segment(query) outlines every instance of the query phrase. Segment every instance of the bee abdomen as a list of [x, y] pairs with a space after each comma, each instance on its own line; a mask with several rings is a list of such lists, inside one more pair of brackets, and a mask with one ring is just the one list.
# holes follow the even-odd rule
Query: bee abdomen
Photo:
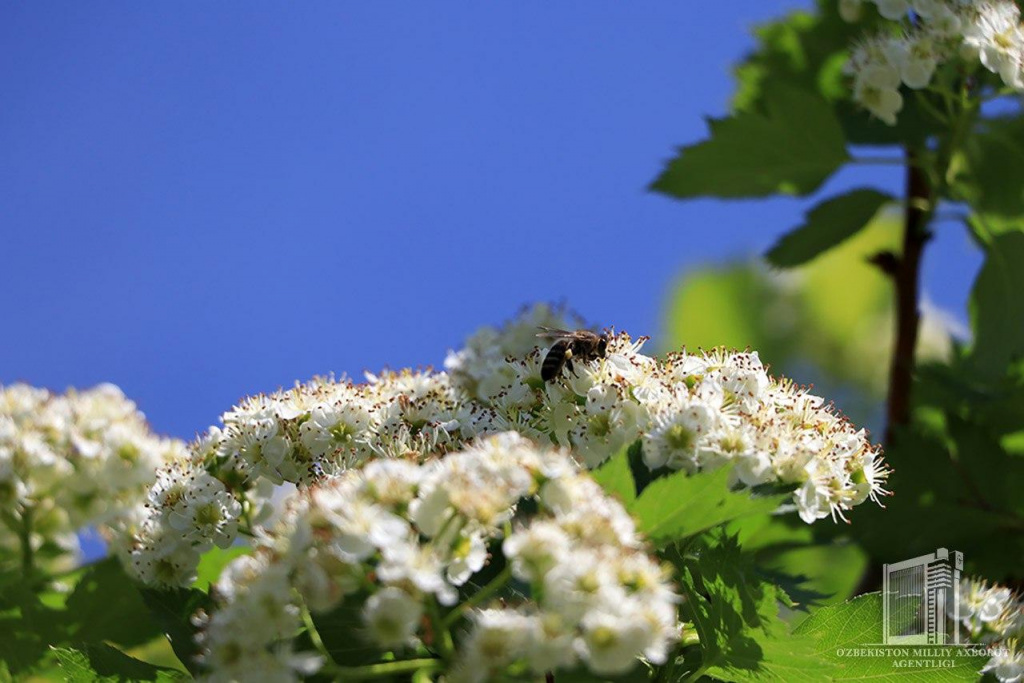
[[542, 381], [547, 382], [553, 379], [559, 375], [565, 362], [566, 352], [568, 348], [568, 340], [559, 340], [550, 349], [544, 359], [541, 370]]

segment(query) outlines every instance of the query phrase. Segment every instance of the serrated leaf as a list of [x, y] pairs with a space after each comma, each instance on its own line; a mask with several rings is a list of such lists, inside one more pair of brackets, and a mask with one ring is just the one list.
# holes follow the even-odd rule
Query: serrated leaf
[[700, 638], [701, 655], [700, 668], [714, 678], [727, 681], [788, 680], [789, 670], [823, 670], [810, 639], [791, 635], [779, 615], [780, 602], [788, 602], [788, 596], [756, 570], [749, 555], [743, 552], [733, 537], [726, 536], [681, 557], [671, 558], [680, 569], [681, 587], [686, 599], [683, 608], [683, 618], [692, 620]]
[[892, 197], [886, 193], [868, 189], [858, 189], [841, 196], [832, 198], [817, 205], [807, 213], [804, 223], [782, 237], [766, 255], [767, 260], [775, 266], [786, 268], [801, 265], [813, 259], [820, 254], [840, 244], [867, 226], [875, 215]]
[[790, 494], [757, 495], [748, 490], [729, 491], [729, 468], [721, 468], [711, 472], [699, 472], [691, 475], [681, 471], [653, 481], [627, 509], [637, 518], [639, 529], [655, 544], [661, 546], [688, 538], [723, 523], [745, 516], [772, 513]]
[[106, 641], [127, 647], [139, 645], [158, 637], [161, 633], [160, 627], [153, 618], [134, 584], [125, 573], [117, 558], [111, 557], [88, 566], [66, 603], [66, 627], [69, 638], [99, 642]]
[[744, 111], [727, 118], [709, 121], [710, 135], [708, 140], [683, 148], [652, 185], [653, 190], [678, 198], [707, 197], [756, 197], [778, 194], [806, 195], [814, 191], [849, 158], [841, 129], [830, 105], [819, 94], [780, 84], [765, 95], [764, 111]]
[[131, 657], [104, 643], [92, 643], [69, 647], [53, 648], [53, 652], [65, 681], [72, 683], [146, 681], [161, 681], [166, 682], [183, 680], [187, 677], [181, 672], [168, 668], [155, 666]]
[[591, 475], [598, 484], [608, 493], [619, 499], [624, 505], [628, 505], [636, 499], [636, 486], [630, 466], [630, 451], [636, 444], [632, 444], [623, 448], [598, 468], [591, 471]]
[[[913, 646], [909, 655], [900, 657], [876, 645], [882, 640], [882, 601], [879, 592], [856, 597], [848, 602], [818, 609], [794, 631], [794, 635], [811, 639], [822, 662], [833, 668], [825, 676], [816, 671], [793, 671], [792, 681], [845, 681], [870, 680], [876, 683], [909, 683], [913, 681], [978, 681], [978, 670], [987, 662], [987, 657], [967, 656], [943, 657], [953, 661], [955, 666], [947, 668], [923, 668], [919, 666], [900, 666], [895, 663], [901, 660], [936, 660], [935, 655], [922, 654], [915, 658]], [[866, 647], [881, 651], [879, 656], [839, 656], [844, 651], [861, 649]], [[928, 646], [917, 651], [935, 650], [935, 646]]]
[[971, 364], [977, 371], [990, 378], [1002, 376], [1007, 366], [1013, 361], [1024, 358], [1024, 262], [1024, 232], [1008, 232], [993, 237], [987, 248], [986, 260], [972, 290], [971, 309], [974, 332], [974, 343], [971, 353]]
[[163, 589], [141, 588], [139, 591], [145, 604], [167, 638], [175, 654], [181, 662], [191, 673], [195, 674], [199, 668], [196, 658], [199, 650], [195, 640], [196, 629], [190, 619], [200, 608], [208, 610], [213, 606], [209, 596], [201, 591], [190, 588]]

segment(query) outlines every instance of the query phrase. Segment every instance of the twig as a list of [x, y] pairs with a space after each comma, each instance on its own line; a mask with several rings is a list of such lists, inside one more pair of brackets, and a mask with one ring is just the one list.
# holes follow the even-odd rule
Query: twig
[[927, 175], [916, 162], [916, 153], [908, 147], [906, 151], [907, 160], [906, 179], [906, 204], [904, 220], [903, 248], [893, 273], [896, 303], [896, 326], [890, 373], [885, 441], [891, 447], [896, 431], [910, 422], [912, 376], [920, 319], [918, 307], [920, 283], [920, 269], [922, 252], [928, 239], [927, 224], [930, 212], [931, 192]]

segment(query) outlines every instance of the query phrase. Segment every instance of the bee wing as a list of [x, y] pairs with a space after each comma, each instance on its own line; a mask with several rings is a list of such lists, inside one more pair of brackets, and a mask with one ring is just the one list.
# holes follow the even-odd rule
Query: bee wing
[[558, 329], [549, 328], [542, 326], [538, 327], [543, 331], [535, 336], [540, 338], [551, 339], [562, 339], [572, 337], [574, 332]]

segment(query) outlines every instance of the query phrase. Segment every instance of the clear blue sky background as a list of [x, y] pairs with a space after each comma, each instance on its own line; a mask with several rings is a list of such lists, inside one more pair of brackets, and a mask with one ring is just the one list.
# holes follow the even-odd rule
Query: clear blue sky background
[[[751, 47], [750, 27], [807, 2], [748, 0], [711, 3], [669, 2], [340, 2], [92, 3], [35, 1], [3, 5], [0, 21], [0, 383], [21, 380], [58, 389], [112, 380], [138, 401], [158, 430], [190, 438], [241, 396], [319, 374], [434, 363], [479, 324], [504, 320], [526, 301], [564, 299], [590, 319], [638, 334], [657, 334], [668, 286], [688, 267], [758, 253], [797, 222], [810, 201], [678, 203], [644, 191], [674, 146], [704, 136], [703, 116], [723, 114], [733, 88], [729, 66]], [[942, 225], [924, 272], [929, 297], [961, 315], [980, 259], [959, 227]], [[844, 172], [826, 191], [866, 180], [896, 188], [898, 170]]]

